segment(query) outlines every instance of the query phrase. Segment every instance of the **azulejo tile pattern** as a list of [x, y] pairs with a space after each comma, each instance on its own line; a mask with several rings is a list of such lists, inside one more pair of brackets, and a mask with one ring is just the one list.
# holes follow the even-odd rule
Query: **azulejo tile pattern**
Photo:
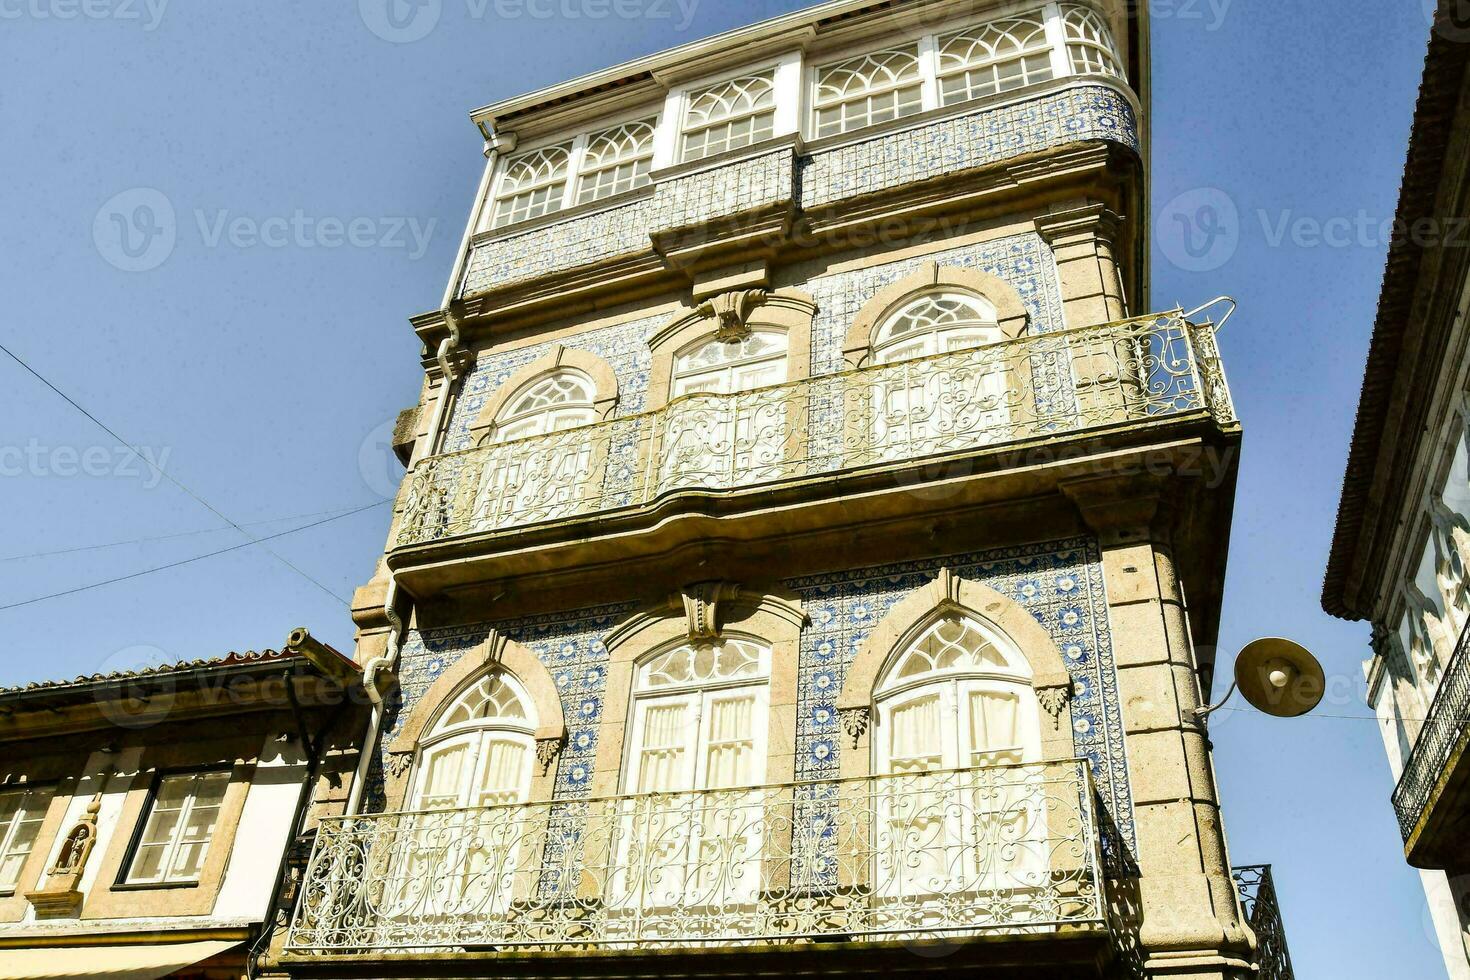
[[[563, 346], [593, 353], [607, 361], [618, 380], [619, 398], [616, 414], [623, 417], [644, 411], [651, 358], [647, 339], [669, 317], [655, 316], [590, 331], [562, 341]], [[514, 350], [482, 354], [464, 381], [456, 400], [444, 444], [446, 453], [470, 448], [470, 430], [484, 405], [513, 373], [547, 353], [554, 344], [550, 341]]]
[[1123, 94], [1106, 86], [1088, 85], [966, 116], [944, 120], [923, 128], [891, 134], [817, 154], [805, 161], [800, 173], [802, 207], [811, 208], [905, 183], [928, 179], [1075, 142], [1105, 140], [1139, 148], [1133, 108]]
[[[1016, 288], [1030, 315], [1032, 331], [1048, 332], [1065, 328], [1059, 275], [1051, 248], [1035, 233], [1024, 233], [988, 242], [963, 246], [925, 256], [813, 279], [796, 287], [811, 293], [819, 306], [812, 333], [811, 371], [814, 376], [842, 371], [842, 343], [845, 331], [858, 310], [879, 290], [913, 272], [925, 261], [978, 269], [997, 276]], [[609, 363], [618, 378], [620, 397], [617, 414], [625, 417], [645, 410], [650, 368], [649, 338], [670, 319], [661, 314], [591, 331], [561, 341], [565, 346], [595, 353]], [[549, 342], [509, 351], [482, 354], [465, 380], [454, 407], [445, 443], [446, 453], [469, 448], [470, 428], [485, 403], [514, 372], [545, 354], [553, 344]], [[835, 425], [835, 419], [814, 419], [814, 427]], [[637, 447], [631, 439], [624, 448], [630, 457]]]
[[[1128, 842], [1134, 840], [1131, 799], [1113, 652], [1099, 554], [1092, 540], [1081, 538], [892, 565], [849, 570], [788, 580], [786, 585], [802, 596], [811, 622], [802, 634], [798, 667], [797, 776], [804, 781], [836, 778], [843, 742], [834, 704], [850, 663], [875, 626], [898, 601], [933, 580], [942, 565], [995, 589], [1029, 610], [1056, 641], [1074, 678], [1073, 736], [1077, 754], [1090, 760], [1099, 789]], [[548, 667], [560, 692], [568, 729], [568, 743], [559, 760], [555, 786], [557, 800], [585, 799], [589, 790], [603, 711], [624, 712], [627, 705], [604, 705], [607, 664], [604, 637], [636, 608], [633, 604], [616, 604], [494, 623], [496, 630], [530, 648]], [[443, 671], [485, 639], [491, 624], [409, 632], [402, 654], [400, 680], [403, 708], [413, 708]], [[384, 806], [380, 770], [367, 795], [370, 810]], [[401, 722], [399, 713], [385, 728], [384, 743], [390, 742]]]
[[1076, 754], [1090, 761], [1097, 785], [1127, 840], [1133, 843], [1133, 824], [1124, 735], [1100, 556], [1092, 539], [1079, 538], [885, 566], [850, 570], [788, 580], [785, 584], [803, 598], [811, 623], [802, 635], [798, 672], [797, 771], [799, 780], [831, 779], [839, 774], [843, 737], [834, 706], [851, 662], [874, 628], [900, 600], [933, 580], [942, 566], [990, 587], [1025, 607], [1051, 635], [1062, 654], [1075, 683], [1072, 708]]
[[651, 234], [694, 226], [710, 220], [788, 201], [793, 199], [795, 162], [793, 149], [784, 148], [767, 154], [658, 183], [651, 196], [620, 206], [484, 243], [473, 249], [460, 289], [461, 296], [618, 257], [651, 252]]
[[909, 183], [980, 167], [1074, 142], [1105, 140], [1138, 149], [1137, 125], [1131, 104], [1121, 92], [1105, 85], [1089, 84], [862, 141], [797, 160], [790, 148], [658, 183], [650, 196], [623, 205], [486, 242], [473, 248], [459, 289], [462, 296], [620, 257], [651, 253], [651, 234], [690, 227], [757, 208], [792, 202], [807, 209]]

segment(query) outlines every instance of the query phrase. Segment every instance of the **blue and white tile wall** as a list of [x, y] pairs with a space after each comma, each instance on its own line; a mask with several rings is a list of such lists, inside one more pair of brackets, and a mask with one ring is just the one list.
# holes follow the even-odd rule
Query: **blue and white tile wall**
[[1104, 85], [1088, 84], [865, 140], [796, 160], [788, 148], [706, 171], [660, 182], [648, 198], [482, 243], [472, 248], [460, 291], [463, 296], [618, 257], [651, 253], [650, 233], [694, 226], [754, 208], [793, 201], [803, 208], [819, 208], [838, 201], [1077, 142], [1103, 140], [1138, 149], [1137, 123], [1131, 103], [1120, 91]]
[[[818, 780], [836, 777], [843, 745], [834, 704], [850, 663], [875, 626], [897, 602], [933, 580], [942, 565], [993, 588], [1024, 606], [1048, 632], [1062, 652], [1074, 680], [1073, 736], [1077, 754], [1089, 758], [1097, 784], [1127, 840], [1133, 841], [1131, 797], [1111, 637], [1099, 554], [1092, 540], [1080, 538], [793, 579], [784, 584], [802, 596], [811, 622], [802, 635], [798, 666], [797, 779]], [[546, 664], [561, 695], [570, 739], [559, 761], [555, 786], [557, 799], [579, 800], [588, 794], [603, 711], [626, 712], [626, 705], [604, 705], [607, 659], [603, 638], [636, 607], [619, 604], [495, 623], [500, 633], [527, 646]], [[447, 668], [485, 639], [491, 623], [410, 633], [403, 649], [400, 677], [403, 708], [385, 729], [384, 744], [391, 741], [403, 717]], [[370, 809], [383, 807], [381, 775], [377, 769], [367, 795]]]
[[[811, 337], [811, 373], [816, 376], [842, 371], [842, 344], [846, 329], [858, 310], [879, 290], [903, 278], [928, 261], [985, 271], [1001, 278], [1017, 289], [1028, 311], [1033, 332], [1048, 332], [1065, 328], [1059, 274], [1050, 248], [1036, 233], [1024, 233], [987, 242], [962, 246], [918, 258], [906, 259], [861, 270], [816, 278], [795, 287], [811, 293], [819, 306]], [[650, 368], [649, 338], [669, 321], [669, 316], [661, 315], [594, 330], [558, 341], [565, 346], [595, 353], [609, 363], [618, 378], [620, 398], [616, 414], [623, 417], [645, 410]], [[469, 447], [470, 429], [485, 403], [514, 372], [545, 354], [553, 346], [551, 341], [514, 350], [482, 355], [464, 382], [452, 414], [444, 446], [448, 453]]]

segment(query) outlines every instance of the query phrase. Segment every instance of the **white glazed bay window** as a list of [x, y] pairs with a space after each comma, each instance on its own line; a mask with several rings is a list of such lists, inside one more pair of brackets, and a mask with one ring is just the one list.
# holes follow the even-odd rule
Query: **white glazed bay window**
[[21, 872], [34, 846], [51, 797], [51, 791], [34, 788], [20, 788], [0, 791], [0, 895], [13, 893], [18, 886]]
[[209, 845], [215, 831], [230, 778], [229, 770], [214, 771], [166, 776], [159, 780], [139, 841], [129, 866], [126, 880], [127, 884], [177, 884], [198, 882], [202, 872]]
[[730, 150], [748, 146], [771, 137], [775, 132], [777, 99], [776, 70], [740, 77], [689, 93], [684, 116], [681, 158], [686, 161], [700, 159]]
[[1111, 32], [1100, 15], [1086, 7], [1053, 3], [1029, 12], [924, 37], [914, 44], [863, 54], [815, 69], [811, 136], [818, 138], [844, 133], [923, 111], [990, 97], [1069, 75], [1123, 75]]

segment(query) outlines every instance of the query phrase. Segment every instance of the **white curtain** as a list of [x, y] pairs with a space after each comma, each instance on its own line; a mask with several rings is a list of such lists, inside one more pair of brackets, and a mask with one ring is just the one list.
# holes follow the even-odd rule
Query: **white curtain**
[[420, 789], [418, 807], [425, 810], [438, 810], [451, 809], [461, 805], [461, 791], [466, 779], [466, 771], [471, 762], [468, 743], [460, 742], [431, 750]]
[[639, 773], [639, 793], [672, 791], [684, 788], [685, 742], [687, 738], [687, 705], [683, 703], [649, 704], [644, 713]]
[[890, 755], [892, 770], [896, 773], [920, 772], [943, 767], [942, 734], [943, 730], [939, 696], [937, 694], [901, 705], [893, 710]]
[[970, 765], [980, 765], [990, 762], [1020, 762], [1019, 746], [1021, 741], [1017, 726], [1018, 702], [1016, 696], [992, 692], [978, 691], [970, 693], [971, 751]]
[[490, 743], [481, 781], [478, 805], [487, 806], [511, 804], [519, 801], [527, 753], [524, 745], [508, 741], [497, 740]]
[[737, 699], [715, 700], [710, 706], [710, 721], [706, 779], [705, 788], [717, 789], [750, 785], [753, 776], [752, 767], [754, 744], [754, 732], [752, 723], [754, 712], [754, 696], [747, 696]]

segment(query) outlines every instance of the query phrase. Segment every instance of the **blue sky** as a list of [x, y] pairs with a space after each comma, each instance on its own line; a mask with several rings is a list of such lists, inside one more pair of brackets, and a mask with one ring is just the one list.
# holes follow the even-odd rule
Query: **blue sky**
[[[191, 564], [41, 603], [26, 600], [241, 544], [246, 539], [182, 490], [123, 460], [115, 442], [3, 356], [0, 363], [0, 488], [6, 531], [0, 543], [0, 685], [277, 644], [301, 623], [348, 650], [352, 629], [342, 599], [370, 576], [384, 539], [393, 480], [385, 433], [397, 411], [417, 399], [419, 349], [405, 318], [438, 305], [483, 163], [469, 108], [802, 5], [791, 2], [430, 0], [419, 20], [387, 21], [379, 0], [292, 4], [275, 0], [0, 0], [0, 196], [4, 343], [126, 439], [146, 449], [178, 481], [258, 538], [334, 517], [332, 522]], [[1226, 654], [1258, 634], [1292, 635], [1318, 652], [1334, 682], [1319, 715], [1289, 722], [1226, 709], [1212, 726], [1234, 860], [1275, 863], [1300, 976], [1362, 978], [1442, 976], [1416, 876], [1403, 863], [1387, 797], [1392, 787], [1381, 743], [1360, 694], [1367, 629], [1328, 619], [1317, 601], [1385, 251], [1429, 23], [1418, 0], [1154, 0], [1154, 306], [1191, 305], [1228, 292], [1242, 304], [1221, 340], [1246, 433], [1222, 638]], [[105, 244], [114, 212], [166, 232], [130, 251]], [[561, 10], [638, 13], [635, 17], [566, 17]]]

